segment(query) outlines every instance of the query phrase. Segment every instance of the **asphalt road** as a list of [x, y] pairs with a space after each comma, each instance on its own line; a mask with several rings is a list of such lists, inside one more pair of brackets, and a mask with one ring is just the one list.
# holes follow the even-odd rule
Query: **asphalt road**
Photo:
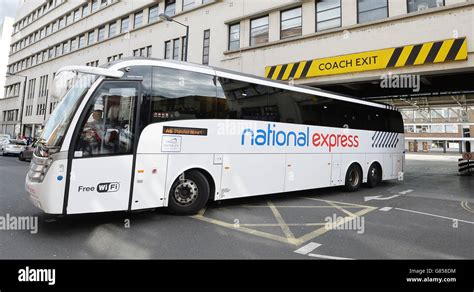
[[198, 216], [180, 217], [169, 215], [163, 210], [129, 213], [125, 212], [57, 218], [45, 216], [29, 202], [23, 188], [24, 178], [28, 168], [28, 163], [18, 161], [16, 157], [0, 157], [0, 216], [38, 216], [39, 223], [37, 235], [27, 231], [0, 230], [0, 259], [256, 259], [317, 259], [321, 258], [380, 259], [474, 259], [474, 177], [457, 176], [456, 157], [426, 156], [410, 156], [407, 160], [407, 171], [403, 182], [387, 182], [375, 189], [362, 188], [358, 193], [346, 193], [339, 189], [324, 189], [214, 203]]

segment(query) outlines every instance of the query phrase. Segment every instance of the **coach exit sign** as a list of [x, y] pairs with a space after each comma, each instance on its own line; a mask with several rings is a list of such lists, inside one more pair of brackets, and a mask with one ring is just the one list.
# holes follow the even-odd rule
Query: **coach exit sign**
[[370, 51], [333, 57], [324, 58], [266, 67], [265, 72], [265, 77], [275, 80], [283, 80], [311, 78], [315, 77], [368, 71], [409, 66], [467, 60], [468, 56], [467, 47], [467, 40], [465, 37], [434, 42], [430, 42], [414, 45]]

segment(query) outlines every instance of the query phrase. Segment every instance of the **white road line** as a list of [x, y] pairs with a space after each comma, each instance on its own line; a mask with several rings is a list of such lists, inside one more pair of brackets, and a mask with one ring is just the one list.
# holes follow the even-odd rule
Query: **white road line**
[[311, 257], [326, 259], [337, 260], [354, 260], [350, 258], [347, 258], [339, 257], [329, 256], [323, 255], [310, 253], [310, 254], [307, 255]]
[[379, 211], [383, 211], [386, 212], [391, 210], [392, 209], [394, 208], [390, 207], [382, 207], [384, 208], [380, 208]]
[[414, 191], [410, 189], [402, 192], [398, 192], [400, 193], [398, 194], [405, 195], [409, 193], [413, 192]]
[[312, 253], [311, 252], [321, 246], [322, 245], [314, 242], [311, 242], [306, 245], [302, 247], [295, 251], [293, 252], [303, 255], [307, 255], [311, 257], [319, 258], [323, 259], [340, 260], [352, 260], [351, 258], [347, 258], [331, 256], [324, 255]]
[[411, 210], [399, 208], [394, 208], [397, 210], [408, 212], [425, 215], [439, 218], [446, 219], [453, 221], [463, 222], [469, 224], [474, 224], [474, 222], [464, 220], [448, 217], [423, 212]]
[[309, 253], [320, 246], [322, 245], [317, 243], [311, 242], [310, 243], [302, 247], [295, 251], [293, 252], [300, 254], [305, 255]]

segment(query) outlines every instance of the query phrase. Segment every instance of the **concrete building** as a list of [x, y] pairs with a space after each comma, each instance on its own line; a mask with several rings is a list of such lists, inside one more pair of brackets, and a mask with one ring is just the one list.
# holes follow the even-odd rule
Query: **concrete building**
[[[26, 135], [35, 135], [58, 102], [49, 98], [49, 90], [56, 71], [64, 65], [80, 65], [99, 66], [114, 60], [137, 55], [180, 60], [185, 60], [186, 29], [177, 23], [160, 20], [159, 14], [166, 13], [178, 21], [190, 27], [188, 61], [234, 70], [280, 80], [313, 86], [348, 94], [364, 99], [379, 100], [398, 106], [404, 110], [408, 131], [413, 128], [410, 141], [417, 144], [423, 139], [428, 144], [463, 142], [463, 127], [470, 128], [473, 133], [474, 76], [474, 0], [284, 0], [272, 1], [238, 0], [92, 0], [30, 0], [20, 7], [14, 30], [8, 69], [10, 73], [28, 76], [23, 109], [22, 132]], [[415, 129], [426, 124], [432, 130], [431, 124], [443, 124], [442, 133], [423, 133], [419, 138]], [[16, 85], [24, 86], [20, 75], [7, 78], [7, 91]], [[6, 100], [0, 100], [0, 111], [11, 108]], [[432, 148], [421, 144], [411, 150]], [[421, 116], [410, 120], [410, 111]], [[448, 111], [448, 116], [444, 117], [442, 111]], [[442, 114], [433, 119], [438, 111]]]
[[[7, 96], [7, 92], [2, 89], [5, 87], [7, 68], [11, 41], [11, 37], [13, 32], [14, 19], [10, 17], [5, 17], [0, 24], [0, 90], [0, 99], [4, 100]], [[0, 128], [0, 133], [6, 132], [13, 133], [14, 131], [14, 127], [13, 122], [17, 120], [18, 114], [18, 106], [13, 105], [14, 111], [0, 111], [3, 124]], [[12, 124], [7, 130], [6, 124], [10, 124], [11, 122]]]

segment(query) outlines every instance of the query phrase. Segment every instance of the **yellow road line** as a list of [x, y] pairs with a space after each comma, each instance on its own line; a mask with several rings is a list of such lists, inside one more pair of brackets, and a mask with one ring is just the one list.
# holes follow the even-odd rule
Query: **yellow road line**
[[[329, 203], [329, 202], [337, 204], [345, 204], [356, 207], [357, 206], [363, 208], [376, 208], [376, 207], [364, 205], [354, 204], [350, 203], [340, 202], [328, 200], [319, 199], [308, 197], [300, 197], [302, 198], [310, 200], [318, 201], [323, 202]], [[345, 207], [347, 206], [343, 206], [341, 207]]]
[[[275, 207], [280, 208], [335, 208], [332, 206], [294, 206], [290, 205], [290, 206], [279, 205], [275, 205]], [[240, 207], [257, 208], [268, 208], [268, 206], [250, 205], [243, 205]], [[351, 208], [364, 208], [366, 207], [360, 206], [340, 206], [338, 207]]]
[[289, 243], [293, 243], [296, 239], [294, 235], [291, 231], [282, 217], [280, 213], [273, 203], [270, 201], [267, 202], [267, 203], [271, 210], [273, 214], [280, 226], [283, 232], [287, 238]]
[[[287, 226], [292, 227], [304, 227], [319, 226], [323, 226], [327, 223], [286, 223]], [[240, 223], [240, 226], [253, 227], [281, 227], [281, 225], [279, 224], [266, 223], [258, 224], [244, 224]]]
[[234, 224], [232, 224], [217, 220], [202, 216], [197, 215], [191, 217], [205, 222], [206, 222], [220, 226], [235, 230], [265, 238], [285, 243], [289, 243], [287, 238], [256, 230], [243, 227], [236, 228]]
[[331, 202], [328, 202], [328, 204], [329, 204], [335, 208], [348, 215], [351, 217], [355, 217], [356, 216], [352, 213], [335, 204]]

